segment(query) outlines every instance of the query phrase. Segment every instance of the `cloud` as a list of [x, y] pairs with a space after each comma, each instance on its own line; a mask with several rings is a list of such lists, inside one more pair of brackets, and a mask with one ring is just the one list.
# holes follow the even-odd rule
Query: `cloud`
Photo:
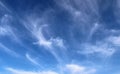
[[[95, 0], [87, 1], [89, 0], [83, 0], [85, 1], [79, 0], [64, 0], [66, 1], [62, 0], [55, 0], [55, 1], [57, 4], [59, 6], [67, 11], [71, 14], [72, 17], [73, 15], [73, 19], [77, 22], [77, 21], [81, 21], [86, 22], [87, 20], [87, 22], [92, 19], [89, 18], [97, 18], [92, 16], [93, 15], [94, 15], [98, 16], [99, 14], [97, 1]], [[89, 12], [91, 14], [86, 14]]]
[[67, 73], [72, 74], [93, 74], [97, 71], [95, 70], [97, 69], [89, 68], [75, 64], [68, 64], [65, 66], [65, 71], [66, 69]]
[[120, 36], [111, 36], [107, 38], [107, 41], [116, 46], [120, 46]]
[[0, 27], [0, 36], [7, 35], [8, 33], [8, 32], [4, 27]]
[[9, 35], [10, 34], [12, 30], [10, 26], [8, 26], [8, 25], [10, 21], [9, 21], [11, 16], [10, 16], [6, 14], [1, 18], [0, 23], [0, 35]]
[[[58, 37], [54, 37], [49, 34], [51, 31], [49, 29], [49, 24], [45, 24], [47, 23], [45, 17], [44, 16], [42, 17], [37, 17], [33, 15], [35, 14], [31, 14], [31, 16], [24, 17], [27, 19], [27, 23], [26, 21], [22, 21], [22, 22], [24, 25], [26, 29], [29, 29], [27, 30], [31, 33], [32, 37], [34, 37], [37, 41], [33, 43], [35, 44], [39, 44], [41, 46], [45, 47], [47, 49], [53, 49], [55, 45], [56, 46], [61, 48], [65, 48], [64, 41], [62, 38]], [[46, 35], [45, 31], [46, 32], [49, 31]]]
[[6, 15], [3, 15], [0, 21], [0, 36], [4, 36], [2, 37], [7, 36], [11, 38], [11, 39], [17, 41], [15, 42], [20, 42], [20, 38], [19, 40], [18, 36], [15, 31], [13, 27], [11, 26], [10, 26], [12, 21], [10, 21], [14, 18], [10, 15], [8, 14], [4, 14]]
[[[60, 55], [56, 52], [59, 51], [61, 49], [66, 49], [66, 47], [65, 47], [63, 39], [62, 39], [58, 37], [54, 38], [50, 37], [51, 38], [47, 39], [46, 38], [44, 35], [43, 31], [45, 27], [48, 27], [45, 25], [40, 26], [39, 28], [35, 28], [33, 32], [32, 32], [34, 37], [37, 39], [37, 42], [34, 42], [40, 46], [42, 46], [52, 54], [57, 60], [58, 62], [62, 61], [60, 59]], [[60, 51], [59, 53], [63, 54], [64, 50]], [[56, 47], [60, 49], [56, 50]]]
[[90, 39], [96, 31], [98, 29], [99, 25], [98, 23], [95, 23], [93, 27], [91, 29], [90, 33], [88, 37], [88, 39]]
[[[63, 39], [58, 36], [54, 37], [55, 36], [50, 34], [52, 33], [50, 30], [49, 24], [45, 24], [47, 23], [45, 18], [43, 17], [45, 16], [41, 17], [37, 17], [32, 14], [33, 15], [29, 16], [27, 16], [24, 18], [28, 21], [22, 21], [22, 22], [25, 27], [30, 33], [34, 40], [33, 44], [36, 45], [41, 46], [39, 47], [44, 47], [44, 49], [48, 51], [56, 58], [59, 63], [61, 59], [59, 58], [61, 58], [61, 54], [63, 54], [64, 55], [66, 48], [65, 44]], [[32, 17], [31, 16], [34, 16], [34, 18]]]
[[38, 42], [38, 44], [45, 47], [46, 48], [50, 48], [51, 50], [52, 46], [52, 42], [46, 39], [43, 34], [42, 31], [42, 30], [44, 26], [43, 26], [38, 29], [34, 29], [34, 32], [33, 33], [36, 38], [37, 38]]
[[19, 57], [19, 54], [18, 54], [14, 51], [8, 48], [4, 45], [1, 43], [0, 44], [1, 51], [4, 51], [10, 55], [15, 57]]
[[8, 68], [10, 67], [6, 68], [6, 70], [11, 72], [13, 74], [92, 74], [96, 73], [97, 70], [93, 68], [89, 67], [82, 66], [75, 64], [67, 64], [63, 66], [61, 67], [63, 68], [61, 68], [63, 72], [61, 73], [60, 71], [60, 73], [53, 71], [50, 70], [46, 71], [30, 71], [20, 70], [12, 68]]
[[99, 11], [99, 7], [98, 3], [100, 3], [96, 0], [90, 0], [92, 1], [87, 0], [83, 0], [85, 1], [81, 0], [64, 0], [66, 1], [62, 0], [55, 0], [56, 4], [62, 9], [63, 9], [69, 13], [69, 17], [72, 17], [67, 19], [73, 20], [70, 22], [72, 22], [70, 26], [71, 28], [70, 32], [71, 34], [74, 33], [73, 35], [77, 34], [75, 32], [77, 31], [78, 36], [82, 38], [84, 36], [85, 39], [86, 37], [86, 40], [90, 40], [93, 35], [97, 30], [99, 28], [99, 24], [96, 22], [99, 22], [100, 18], [99, 20], [100, 15]]
[[59, 74], [53, 71], [41, 71], [35, 72], [37, 71], [29, 71], [19, 70], [11, 68], [7, 68], [5, 69], [9, 71], [13, 74]]
[[92, 44], [84, 44], [82, 49], [84, 50], [78, 52], [80, 53], [88, 55], [87, 54], [89, 55], [90, 54], [95, 54], [99, 56], [100, 57], [104, 57], [102, 56], [107, 57], [109, 57], [113, 55], [115, 53], [116, 49], [114, 47], [110, 47], [109, 44], [105, 43], [101, 43], [99, 44], [94, 44], [96, 45]]
[[0, 8], [4, 9], [9, 12], [11, 12], [11, 10], [4, 4], [0, 1]]
[[32, 63], [38, 66], [40, 65], [36, 59], [31, 57], [27, 52], [26, 57], [31, 63]]
[[46, 38], [43, 33], [44, 28], [48, 26], [46, 25], [42, 25], [42, 26], [37, 29], [38, 28], [34, 29], [33, 34], [37, 39], [39, 41], [37, 43], [41, 46], [43, 46], [48, 49], [53, 49], [55, 45], [56, 46], [61, 48], [65, 48], [64, 43], [62, 39], [58, 37], [57, 38], [53, 38], [51, 37], [50, 39], [46, 39]]

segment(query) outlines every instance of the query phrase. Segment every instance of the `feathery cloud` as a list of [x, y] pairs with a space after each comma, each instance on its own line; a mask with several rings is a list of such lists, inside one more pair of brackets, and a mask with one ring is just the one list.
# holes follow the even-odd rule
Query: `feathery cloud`
[[113, 55], [115, 53], [116, 49], [114, 47], [110, 47], [109, 44], [105, 43], [102, 43], [98, 44], [94, 44], [96, 45], [92, 44], [87, 44], [83, 45], [83, 51], [80, 51], [78, 52], [86, 55], [89, 54], [94, 54], [99, 53], [97, 55], [100, 57], [104, 56], [109, 57]]
[[95, 70], [97, 69], [89, 68], [75, 64], [68, 64], [65, 66], [65, 71], [66, 69], [67, 73], [72, 74], [93, 74], [97, 71]]
[[11, 24], [11, 19], [14, 17], [10, 16], [12, 15], [6, 14], [1, 18], [0, 23], [0, 36], [7, 36], [11, 38], [11, 39], [17, 41], [15, 42], [20, 42], [20, 38], [19, 40], [18, 36], [12, 26], [10, 26]]
[[19, 54], [18, 54], [14, 51], [8, 48], [4, 45], [1, 43], [0, 44], [1, 51], [4, 51], [10, 55], [15, 57], [19, 57]]
[[120, 46], [120, 36], [109, 36], [111, 37], [107, 38], [107, 41], [111, 43], [116, 46]]
[[98, 23], [95, 23], [93, 27], [91, 29], [90, 33], [88, 37], [88, 39], [90, 39], [96, 31], [98, 29], [99, 25]]
[[27, 59], [32, 63], [38, 66], [40, 65], [37, 61], [37, 60], [33, 58], [27, 53], [26, 56]]
[[9, 71], [13, 74], [59, 74], [53, 71], [41, 71], [35, 72], [37, 71], [29, 71], [19, 70], [11, 68], [7, 68], [5, 69]]
[[[63, 72], [61, 73], [64, 74], [92, 74], [96, 73], [97, 70], [93, 68], [82, 66], [75, 64], [67, 64], [63, 66], [61, 67], [63, 68], [61, 68]], [[13, 74], [62, 74], [54, 71], [49, 70], [47, 71], [30, 71], [20, 70], [12, 68], [8, 68], [10, 67], [6, 68], [6, 70], [11, 72]]]
[[2, 8], [9, 12], [11, 12], [11, 10], [4, 4], [0, 1], [0, 8]]
[[[33, 17], [25, 17], [27, 18], [27, 22], [25, 21], [26, 22], [22, 22], [27, 30], [29, 31], [31, 35], [31, 36], [36, 40], [32, 43], [38, 45], [41, 47], [45, 47], [43, 48], [45, 49], [51, 53], [57, 60], [57, 61], [61, 61], [60, 60], [61, 55], [61, 54], [62, 54], [64, 54], [64, 49], [66, 49], [66, 47], [64, 43], [64, 40], [62, 38], [58, 37], [54, 37], [52, 36], [48, 33], [46, 34], [45, 32], [47, 31], [52, 32], [50, 31], [49, 30], [49, 24], [46, 24], [45, 21], [46, 21], [44, 17], [36, 17], [36, 15], [33, 19]], [[60, 55], [57, 53], [61, 53]], [[33, 16], [35, 15], [30, 15]]]

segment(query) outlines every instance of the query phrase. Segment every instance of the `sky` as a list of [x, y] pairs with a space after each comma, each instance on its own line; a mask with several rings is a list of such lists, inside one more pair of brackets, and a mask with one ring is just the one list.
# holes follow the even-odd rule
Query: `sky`
[[120, 74], [120, 38], [120, 0], [0, 0], [0, 74]]

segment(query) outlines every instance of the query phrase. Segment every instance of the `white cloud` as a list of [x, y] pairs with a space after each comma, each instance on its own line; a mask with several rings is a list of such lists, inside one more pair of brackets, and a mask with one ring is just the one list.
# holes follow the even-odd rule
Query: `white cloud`
[[8, 34], [8, 32], [4, 27], [0, 27], [0, 36], [2, 36]]
[[9, 12], [11, 12], [9, 8], [8, 10], [8, 7], [0, 1], [0, 8], [7, 10]]
[[0, 23], [0, 35], [9, 35], [10, 34], [12, 30], [10, 26], [8, 26], [10, 17], [10, 16], [6, 14], [1, 18]]
[[[39, 44], [41, 46], [45, 47], [47, 49], [54, 49], [54, 45], [55, 46], [62, 48], [65, 48], [64, 41], [64, 40], [59, 37], [54, 37], [53, 39], [53, 37], [48, 34], [50, 33], [46, 34], [45, 35], [44, 31], [49, 31], [49, 25], [44, 23], [46, 21], [44, 17], [38, 18], [40, 17], [34, 17], [34, 20], [33, 17], [31, 18], [32, 17], [28, 17], [27, 21], [28, 19], [28, 22], [23, 22], [24, 26], [30, 31], [33, 37], [37, 39], [37, 41], [33, 43], [35, 44]], [[35, 15], [30, 15], [33, 16]], [[50, 38], [47, 38], [48, 37]]]
[[54, 71], [49, 70], [45, 71], [47, 70], [41, 71], [30, 71], [20, 70], [12, 68], [8, 68], [10, 67], [6, 68], [6, 70], [11, 72], [13, 74], [95, 74], [97, 70], [94, 68], [82, 66], [75, 64], [67, 64], [61, 67], [63, 68], [60, 69], [63, 69], [59, 71], [64, 71], [59, 73]]
[[13, 40], [17, 41], [15, 42], [20, 42], [20, 39], [19, 39], [17, 34], [13, 28], [14, 27], [9, 26], [11, 25], [12, 16], [8, 14], [6, 14], [1, 18], [0, 23], [0, 36], [8, 36]]
[[120, 36], [111, 36], [106, 39], [106, 40], [116, 46], [120, 46]]
[[99, 25], [98, 23], [95, 23], [93, 27], [91, 29], [90, 33], [88, 37], [88, 39], [90, 39], [96, 31], [98, 29]]
[[95, 70], [97, 69], [89, 68], [75, 64], [67, 64], [65, 67], [65, 71], [67, 71], [67, 73], [72, 74], [93, 74], [97, 71]]
[[80, 66], [73, 64], [68, 64], [66, 65], [66, 69], [67, 69], [75, 73], [75, 72], [84, 71], [85, 69], [85, 67]]
[[26, 54], [26, 58], [32, 63], [38, 66], [40, 65], [36, 59], [31, 57], [29, 54]]
[[66, 48], [64, 44], [64, 40], [58, 37], [56, 38], [52, 38], [51, 37], [50, 42], [52, 42], [53, 45], [63, 48]]
[[7, 68], [5, 69], [9, 71], [13, 74], [59, 74], [53, 71], [41, 71], [35, 72], [37, 71], [29, 71], [19, 70], [11, 68]]
[[109, 43], [101, 42], [103, 43], [91, 44], [83, 44], [83, 48], [82, 49], [84, 50], [78, 52], [84, 54], [89, 54], [87, 55], [92, 54], [96, 54], [101, 57], [104, 57], [102, 56], [107, 57], [114, 55], [113, 54], [115, 53], [116, 49], [108, 44]]
[[42, 31], [43, 27], [39, 27], [38, 29], [34, 29], [33, 35], [37, 38], [38, 42], [38, 44], [45, 47], [46, 48], [52, 48], [52, 42], [46, 39], [43, 34]]
[[0, 26], [0, 36], [10, 36], [11, 35], [12, 37], [14, 33], [12, 32], [12, 28], [8, 26]]
[[[71, 0], [73, 1], [69, 0], [64, 0], [66, 1], [62, 0], [56, 0], [54, 1], [58, 4], [57, 5], [66, 10], [70, 13], [71, 13], [72, 17], [73, 15], [74, 20], [80, 21], [80, 20], [85, 22], [92, 19], [87, 19], [93, 16], [90, 15], [98, 15], [99, 14], [98, 11], [99, 13], [98, 9], [98, 5], [96, 0], [90, 0], [92, 1], [87, 0], [81, 1], [83, 0]], [[90, 12], [90, 14], [86, 14], [89, 12]]]
[[45, 47], [46, 48], [53, 49], [55, 45], [56, 46], [61, 47], [61, 48], [65, 48], [64, 43], [62, 39], [57, 37], [58, 38], [53, 38], [51, 37], [50, 39], [46, 39], [46, 38], [43, 33], [43, 29], [47, 26], [45, 25], [42, 26], [38, 28], [40, 29], [35, 29], [33, 33], [33, 35], [37, 38], [38, 42], [36, 42], [40, 45]]
[[19, 54], [18, 54], [12, 50], [8, 48], [4, 45], [1, 43], [0, 42], [0, 47], [1, 49], [0, 50], [3, 51], [4, 51], [10, 55], [14, 56], [15, 57], [19, 57]]
[[[46, 38], [43, 33], [42, 31], [44, 28], [45, 27], [40, 27], [40, 29], [34, 32], [33, 32], [35, 37], [36, 37], [38, 41], [37, 44], [44, 47], [45, 48], [53, 55], [54, 55], [54, 56], [57, 60], [58, 62], [62, 61], [60, 58], [61, 54], [64, 54], [64, 50], [61, 51], [61, 49], [66, 49], [66, 47], [65, 47], [63, 39], [62, 39], [58, 37], [54, 38], [50, 37], [50, 39], [46, 39]], [[61, 52], [60, 56], [57, 52], [58, 50], [60, 54]], [[56, 47], [60, 48], [57, 50]]]
[[[26, 21], [22, 21], [22, 22], [26, 28], [30, 33], [31, 35], [35, 40], [33, 43], [33, 44], [38, 45], [41, 47], [43, 47], [48, 51], [55, 57], [58, 62], [60, 62], [61, 53], [62, 54], [66, 53], [65, 52], [64, 50], [66, 50], [66, 47], [63, 39], [59, 37], [55, 37], [51, 36], [49, 24], [46, 24], [45, 20], [46, 21], [44, 17], [36, 17], [36, 15], [33, 19], [33, 17], [26, 17], [27, 23]], [[35, 16], [33, 14], [30, 16]]]

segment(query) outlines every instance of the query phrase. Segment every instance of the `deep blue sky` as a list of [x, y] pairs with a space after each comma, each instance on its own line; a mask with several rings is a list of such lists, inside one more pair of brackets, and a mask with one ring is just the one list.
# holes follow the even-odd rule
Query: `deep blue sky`
[[120, 38], [120, 1], [118, 0], [0, 0], [0, 74], [120, 74]]

